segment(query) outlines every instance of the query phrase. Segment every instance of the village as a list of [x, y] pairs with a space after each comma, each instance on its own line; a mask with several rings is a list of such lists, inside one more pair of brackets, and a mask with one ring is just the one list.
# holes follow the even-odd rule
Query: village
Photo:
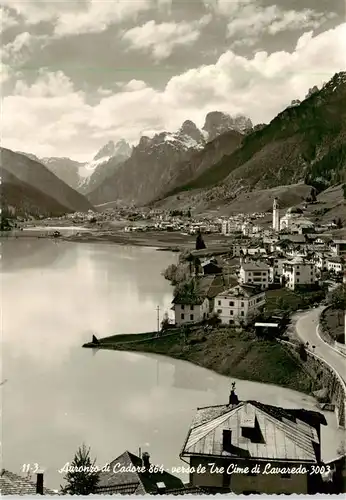
[[[291, 315], [302, 310], [309, 311], [324, 306], [319, 317], [321, 342], [330, 345], [344, 364], [346, 331], [344, 315], [346, 238], [339, 229], [336, 235], [331, 231], [337, 228], [315, 226], [292, 208], [280, 219], [278, 201], [274, 198], [271, 224], [261, 225], [267, 214], [256, 213], [246, 219], [243, 215], [221, 220], [191, 218], [190, 214], [122, 213], [132, 224], [123, 226], [123, 232], [150, 231], [183, 232], [194, 236], [195, 248], [181, 248], [178, 262], [162, 272], [174, 288], [171, 314], [165, 314], [157, 332], [133, 335], [118, 335], [104, 339], [94, 338], [84, 347], [154, 352], [196, 361], [190, 357], [201, 344], [214, 343], [226, 352], [225, 339], [243, 338], [245, 343], [257, 338], [277, 342], [270, 345], [272, 364], [281, 365], [276, 350], [285, 344], [296, 364], [304, 363], [305, 380], [291, 378], [297, 389], [313, 394], [317, 401], [316, 410], [288, 409], [251, 400], [242, 401], [233, 382], [229, 395], [225, 395], [225, 404], [197, 409], [179, 456], [190, 476], [187, 483], [160, 464], [151, 464], [148, 452], [139, 450], [138, 454], [126, 451], [104, 467], [87, 472], [89, 487], [83, 493], [108, 494], [197, 494], [233, 493], [237, 494], [272, 493], [339, 493], [345, 491], [345, 449], [341, 442], [337, 455], [329, 462], [322, 459], [323, 444], [321, 427], [328, 424], [322, 411], [334, 411], [341, 429], [345, 429], [345, 375], [335, 368], [333, 373], [327, 370], [318, 347], [297, 337], [291, 324]], [[8, 471], [2, 471], [1, 481], [11, 493], [58, 494], [43, 486], [43, 473], [38, 471], [36, 484], [31, 478], [24, 478]], [[83, 448], [71, 464], [92, 468], [93, 464], [87, 449]], [[339, 310], [337, 328], [330, 326], [329, 310]], [[73, 492], [73, 472], [68, 472], [66, 478], [72, 489], [66, 488], [65, 493]], [[89, 224], [100, 222], [99, 213], [94, 221], [89, 213]], [[219, 357], [209, 368], [218, 370]], [[217, 241], [207, 239], [215, 234], [219, 235]], [[78, 221], [78, 213], [69, 218]], [[255, 358], [261, 366], [263, 360]]]

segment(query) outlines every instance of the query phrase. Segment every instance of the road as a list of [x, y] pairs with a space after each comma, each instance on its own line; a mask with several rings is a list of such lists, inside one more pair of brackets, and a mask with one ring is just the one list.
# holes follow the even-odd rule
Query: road
[[313, 351], [316, 355], [322, 358], [334, 368], [346, 383], [346, 357], [334, 350], [317, 335], [317, 330], [319, 316], [323, 308], [319, 307], [308, 311], [308, 312], [300, 314], [295, 317], [296, 321], [295, 328], [298, 336], [304, 343], [309, 342], [310, 346], [314, 345], [315, 349]]

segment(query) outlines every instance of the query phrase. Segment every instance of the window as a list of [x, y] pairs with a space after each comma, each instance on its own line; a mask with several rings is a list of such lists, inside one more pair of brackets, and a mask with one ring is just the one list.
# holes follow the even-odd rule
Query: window
[[300, 279], [299, 281], [299, 277], [297, 280], [297, 283], [299, 283]]
[[191, 305], [190, 308], [191, 311], [195, 310], [194, 309], [194, 305]]
[[232, 431], [230, 430], [225, 430], [224, 428], [223, 433], [223, 450], [229, 452], [231, 452], [233, 448], [232, 443]]
[[233, 318], [232, 320], [231, 318], [229, 321], [229, 324], [233, 324], [234, 322]]
[[241, 307], [244, 307], [244, 302], [241, 302]]
[[241, 316], [244, 316], [244, 311], [241, 311]]
[[300, 272], [298, 271], [297, 270], [296, 275], [300, 275]]
[[234, 306], [234, 301], [230, 301], [229, 304], [229, 306]]
[[182, 306], [181, 304], [181, 308], [183, 311], [185, 306], [183, 304]]
[[184, 314], [182, 312], [181, 317], [182, 321], [184, 318]]
[[194, 315], [192, 314], [190, 314], [190, 320], [193, 320], [194, 319]]
[[220, 307], [221, 303], [221, 300], [218, 300], [218, 304]]
[[230, 315], [234, 315], [234, 311], [232, 310], [230, 310]]
[[217, 312], [218, 314], [222, 314], [222, 309], [218, 309]]

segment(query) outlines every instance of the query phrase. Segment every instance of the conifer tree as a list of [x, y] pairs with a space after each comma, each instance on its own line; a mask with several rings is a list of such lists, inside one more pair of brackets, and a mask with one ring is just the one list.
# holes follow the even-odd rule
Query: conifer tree
[[95, 464], [96, 460], [92, 460], [90, 457], [90, 447], [88, 450], [84, 444], [83, 444], [76, 453], [73, 460], [70, 465], [71, 471], [68, 471], [64, 479], [66, 481], [66, 485], [61, 487], [61, 493], [71, 495], [87, 495], [95, 493], [95, 489], [99, 480], [99, 472]]

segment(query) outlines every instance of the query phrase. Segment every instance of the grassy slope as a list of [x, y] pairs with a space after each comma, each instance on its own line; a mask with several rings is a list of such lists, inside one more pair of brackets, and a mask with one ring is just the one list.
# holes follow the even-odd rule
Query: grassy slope
[[[280, 343], [256, 339], [254, 334], [246, 332], [240, 332], [227, 328], [221, 328], [205, 334], [202, 329], [189, 333], [186, 343], [182, 340], [179, 330], [176, 334], [156, 339], [144, 340], [146, 335], [132, 336], [125, 335], [112, 337], [107, 339], [110, 349], [154, 353], [188, 361], [200, 366], [210, 369], [220, 374], [237, 378], [282, 386], [309, 394], [313, 380], [305, 371], [298, 358], [293, 357]], [[125, 342], [131, 340], [131, 343]]]
[[16, 215], [24, 216], [31, 215], [36, 216], [40, 215], [49, 216], [53, 215], [58, 216], [70, 211], [70, 209], [62, 205], [55, 199], [42, 192], [30, 185], [21, 181], [4, 169], [0, 168], [0, 174], [2, 178], [1, 193], [1, 207], [4, 209], [14, 208]]

